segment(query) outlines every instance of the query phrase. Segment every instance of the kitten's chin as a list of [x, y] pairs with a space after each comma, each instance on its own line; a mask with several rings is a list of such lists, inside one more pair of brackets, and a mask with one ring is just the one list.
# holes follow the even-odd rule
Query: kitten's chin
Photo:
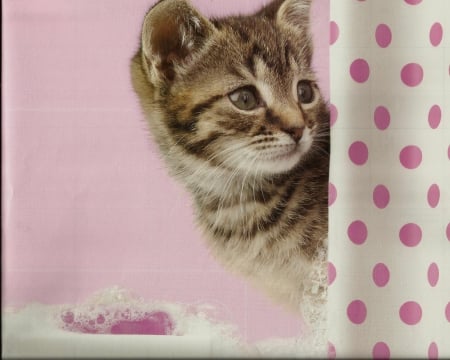
[[269, 154], [259, 159], [258, 163], [256, 167], [257, 172], [268, 175], [274, 175], [289, 172], [298, 165], [304, 155], [306, 151], [300, 146], [298, 146], [293, 149], [288, 151], [282, 152], [274, 152], [273, 154]]

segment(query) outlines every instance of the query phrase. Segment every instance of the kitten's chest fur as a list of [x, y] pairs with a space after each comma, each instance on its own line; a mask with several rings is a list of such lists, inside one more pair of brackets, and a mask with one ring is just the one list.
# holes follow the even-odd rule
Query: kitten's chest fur
[[326, 157], [322, 157], [307, 159], [296, 171], [279, 177], [271, 181], [261, 182], [256, 179], [233, 178], [233, 173], [215, 180], [207, 179], [204, 189], [197, 187], [195, 198], [197, 219], [214, 254], [226, 266], [234, 271], [246, 276], [256, 285], [265, 289], [272, 297], [298, 312], [304, 292], [313, 291], [312, 287], [325, 285], [317, 283], [323, 280], [312, 278], [318, 267], [323, 268], [325, 264], [327, 229], [327, 191], [328, 175]]

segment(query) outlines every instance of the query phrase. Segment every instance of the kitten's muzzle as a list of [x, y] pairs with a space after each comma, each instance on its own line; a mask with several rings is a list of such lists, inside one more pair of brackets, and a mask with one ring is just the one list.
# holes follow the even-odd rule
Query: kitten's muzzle
[[282, 129], [282, 131], [284, 131], [286, 133], [297, 143], [300, 141], [303, 135], [304, 129], [304, 127], [290, 127], [292, 128]]

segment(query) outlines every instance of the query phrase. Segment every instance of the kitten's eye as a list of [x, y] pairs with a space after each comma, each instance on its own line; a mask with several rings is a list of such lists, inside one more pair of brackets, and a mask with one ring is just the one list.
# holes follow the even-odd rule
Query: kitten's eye
[[315, 98], [315, 94], [314, 90], [310, 81], [304, 80], [300, 80], [297, 85], [298, 99], [300, 103], [305, 104], [309, 104], [313, 102]]
[[248, 111], [255, 109], [259, 104], [258, 98], [256, 94], [256, 89], [249, 87], [244, 87], [239, 89], [238, 89], [233, 92], [229, 94], [229, 99], [238, 109]]

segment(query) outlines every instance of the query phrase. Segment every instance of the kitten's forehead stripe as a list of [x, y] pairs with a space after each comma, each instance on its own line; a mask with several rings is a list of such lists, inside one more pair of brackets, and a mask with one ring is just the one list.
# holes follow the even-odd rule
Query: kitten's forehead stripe
[[249, 55], [248, 55], [245, 60], [245, 65], [246, 67], [255, 78], [256, 76], [256, 75], [255, 57], [253, 53]]
[[255, 64], [257, 59], [261, 59], [271, 70], [279, 74], [285, 72], [288, 68], [290, 63], [291, 47], [289, 40], [283, 32], [276, 28], [268, 19], [242, 18], [233, 18], [229, 19], [225, 19], [221, 25], [216, 19], [215, 23], [225, 34], [228, 30], [233, 35], [241, 48], [243, 44], [247, 49], [243, 58], [243, 62], [251, 73], [255, 76]]
[[284, 45], [284, 56], [286, 65], [289, 66], [290, 64], [290, 56], [292, 49], [291, 51], [291, 46], [288, 40], [287, 39]]
[[266, 66], [272, 70], [277, 74], [281, 74], [285, 72], [286, 68], [286, 64], [282, 60], [283, 58], [274, 54], [269, 53], [268, 49], [260, 46], [255, 43], [252, 49], [252, 56], [260, 59], [264, 62]]
[[238, 27], [236, 30], [237, 33], [241, 38], [244, 43], [248, 43], [250, 40], [250, 36], [248, 32], [248, 30], [241, 28], [243, 27]]

